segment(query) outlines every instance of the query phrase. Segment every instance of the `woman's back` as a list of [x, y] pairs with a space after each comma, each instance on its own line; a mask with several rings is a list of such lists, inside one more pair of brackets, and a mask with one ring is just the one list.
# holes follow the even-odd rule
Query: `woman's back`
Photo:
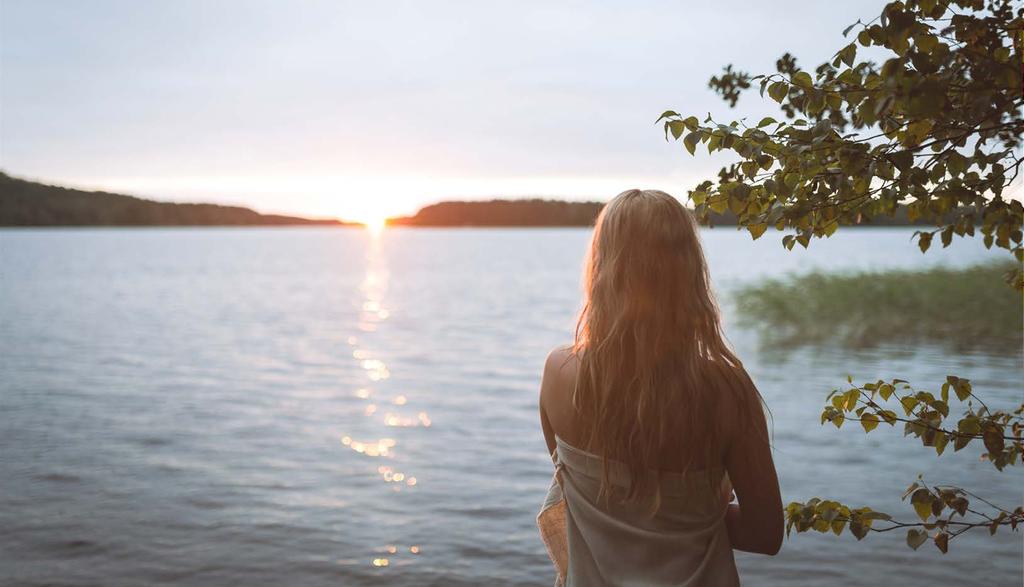
[[695, 585], [730, 586], [739, 584], [725, 521], [730, 487], [722, 460], [711, 463], [697, 460], [688, 472], [679, 471], [681, 446], [668, 444], [664, 453], [657, 456], [662, 474], [652, 470], [650, 474], [659, 477], [657, 495], [646, 500], [613, 499], [627, 493], [633, 477], [627, 466], [614, 460], [609, 462], [610, 497], [602, 490], [604, 459], [580, 446], [585, 426], [571, 404], [571, 391], [575, 388], [578, 362], [568, 347], [554, 350], [549, 357], [541, 394], [541, 409], [546, 434], [553, 434], [555, 447], [552, 457], [557, 470], [538, 520], [542, 534], [564, 532], [565, 543], [548, 546], [563, 550], [552, 558], [563, 557], [565, 585]]
[[[732, 549], [775, 554], [782, 539], [782, 508], [760, 394], [725, 340], [693, 216], [665, 192], [629, 190], [611, 199], [599, 216], [585, 264], [583, 308], [578, 321], [574, 345], [552, 351], [544, 368], [539, 411], [546, 442], [556, 467], [555, 479], [538, 522], [553, 559], [569, 585], [737, 585]], [[739, 504], [730, 504], [728, 482], [734, 485]]]
[[[565, 442], [584, 451], [598, 453], [601, 448], [590, 445], [587, 440], [589, 424], [573, 404], [573, 391], [577, 388], [579, 372], [579, 358], [570, 347], [558, 347], [551, 352], [546, 363], [540, 401], [547, 427]], [[664, 441], [655, 454], [650, 468], [662, 471], [681, 473], [684, 468], [689, 471], [722, 468], [724, 454], [710, 455], [705, 451], [684, 446], [686, 436], [683, 432], [683, 417], [680, 421], [666, 431]], [[731, 396], [724, 395], [715, 402], [715, 412], [702, 415], [705, 420], [715, 420], [714, 426], [721, 436], [728, 437], [735, 433], [736, 414], [740, 410]], [[682, 413], [688, 406], [662, 405], [662, 411]], [[718, 381], [716, 385], [708, 384], [708, 388], [724, 385]], [[683, 451], [689, 452], [686, 459], [681, 458]], [[614, 459], [620, 455], [610, 454], [605, 456]]]

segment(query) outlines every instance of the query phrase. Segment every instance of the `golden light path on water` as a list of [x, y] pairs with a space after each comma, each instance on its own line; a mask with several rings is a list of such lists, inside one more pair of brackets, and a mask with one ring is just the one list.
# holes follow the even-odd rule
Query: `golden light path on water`
[[[413, 416], [380, 409], [380, 404], [398, 407], [405, 406], [411, 402], [407, 392], [379, 400], [373, 399], [377, 392], [376, 385], [390, 378], [391, 373], [383, 357], [362, 346], [358, 336], [350, 336], [347, 341], [352, 350], [351, 354], [365, 374], [368, 382], [352, 392], [355, 397], [366, 402], [363, 408], [363, 416], [376, 420], [384, 427], [431, 427], [431, 420], [426, 411], [420, 411]], [[384, 227], [382, 223], [367, 224], [366, 232], [369, 239], [365, 274], [360, 286], [362, 301], [357, 329], [368, 337], [372, 337], [392, 314], [385, 304], [390, 276], [382, 246]], [[343, 446], [365, 457], [376, 459], [394, 459], [398, 444], [395, 438], [357, 439], [345, 433], [340, 439]], [[415, 476], [389, 465], [381, 464], [376, 469], [377, 475], [396, 493], [416, 487], [419, 482]], [[375, 549], [375, 555], [370, 562], [373, 567], [382, 569], [391, 566], [391, 559], [401, 555], [420, 555], [421, 545], [401, 546], [390, 544]]]

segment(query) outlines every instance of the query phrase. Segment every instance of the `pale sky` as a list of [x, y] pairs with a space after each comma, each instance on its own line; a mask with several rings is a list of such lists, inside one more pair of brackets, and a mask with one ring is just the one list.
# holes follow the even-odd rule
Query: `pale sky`
[[86, 1], [0, 0], [0, 169], [12, 175], [64, 185], [122, 192], [156, 199], [241, 204], [261, 211], [361, 219], [408, 213], [437, 200], [535, 196], [604, 200], [630, 187], [659, 188], [680, 196], [700, 180], [714, 176], [725, 157], [689, 156], [679, 143], [666, 143], [654, 120], [666, 109], [726, 120], [741, 116], [757, 119], [776, 111], [753, 90], [732, 111], [707, 88], [707, 79], [729, 63], [751, 72], [772, 72], [775, 60], [788, 49], [810, 70], [844, 45], [841, 30], [859, 18], [870, 21], [882, 8], [884, 1], [532, 2], [401, 2], [170, 0]]

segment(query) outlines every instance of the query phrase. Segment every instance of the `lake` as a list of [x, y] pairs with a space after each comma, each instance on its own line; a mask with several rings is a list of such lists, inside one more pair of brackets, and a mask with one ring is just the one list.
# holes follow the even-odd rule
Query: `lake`
[[[570, 341], [579, 300], [580, 267], [589, 231], [581, 229], [389, 229], [378, 235], [361, 229], [304, 228], [236, 229], [137, 229], [0, 230], [0, 585], [550, 585], [554, 575], [534, 525], [551, 473], [535, 407], [541, 368], [549, 348]], [[959, 484], [1011, 509], [1021, 501], [1021, 467], [998, 473], [973, 448], [936, 458], [933, 451], [887, 427], [866, 436], [860, 428], [818, 425], [825, 395], [852, 374], [857, 381], [899, 376], [933, 392], [949, 373], [969, 377], [990, 406], [1010, 407], [1021, 400], [1021, 354], [959, 353], [936, 347], [853, 350], [828, 345], [782, 352], [761, 348], [755, 332], [737, 327], [729, 292], [743, 284], [792, 272], [968, 264], [1007, 257], [969, 239], [922, 256], [905, 228], [850, 229], [789, 253], [770, 232], [758, 242], [725, 226], [701, 233], [729, 336], [773, 412], [774, 443], [785, 502], [825, 496], [914, 519], [914, 512], [898, 498], [920, 472], [930, 483]], [[957, 537], [944, 557], [930, 542], [914, 553], [899, 530], [866, 538], [793, 533], [775, 558], [738, 554], [741, 577], [747, 585], [886, 585], [899, 583], [1018, 584], [1022, 572], [1021, 533], [976, 531]]]

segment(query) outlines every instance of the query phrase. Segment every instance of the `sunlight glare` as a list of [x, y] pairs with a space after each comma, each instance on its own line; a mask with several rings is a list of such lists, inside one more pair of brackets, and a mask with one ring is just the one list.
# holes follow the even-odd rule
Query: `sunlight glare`
[[378, 235], [382, 233], [386, 225], [386, 216], [382, 215], [378, 215], [374, 216], [368, 217], [362, 221], [366, 229], [373, 235]]

